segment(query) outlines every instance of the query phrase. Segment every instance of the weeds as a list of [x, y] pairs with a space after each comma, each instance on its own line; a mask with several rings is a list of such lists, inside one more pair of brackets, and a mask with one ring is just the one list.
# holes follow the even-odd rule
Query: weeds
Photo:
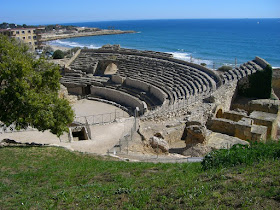
[[280, 141], [268, 141], [267, 143], [257, 142], [251, 142], [250, 145], [235, 145], [229, 149], [222, 149], [214, 151], [205, 156], [204, 160], [201, 164], [204, 171], [205, 170], [215, 168], [224, 168], [231, 167], [242, 164], [250, 165], [256, 162], [259, 162], [263, 160], [271, 158], [272, 159], [280, 158]]

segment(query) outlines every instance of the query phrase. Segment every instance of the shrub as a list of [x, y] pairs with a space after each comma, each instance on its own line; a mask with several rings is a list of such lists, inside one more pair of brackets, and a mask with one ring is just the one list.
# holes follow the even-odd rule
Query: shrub
[[232, 68], [231, 66], [224, 66], [226, 65], [219, 67], [218, 70], [219, 71], [225, 72], [233, 69]]
[[63, 51], [59, 50], [56, 50], [53, 54], [53, 59], [60, 59], [64, 58], [64, 54]]
[[250, 146], [246, 145], [235, 145], [231, 148], [227, 150], [228, 149], [222, 149], [211, 152], [205, 156], [202, 162], [202, 166], [203, 170], [214, 168], [230, 167], [238, 165], [243, 164], [249, 165], [255, 162], [258, 162], [262, 160], [270, 158], [273, 159], [280, 158], [280, 142], [270, 141], [266, 143], [261, 143], [253, 142]]
[[202, 66], [206, 66], [208, 64], [204, 63], [199, 64]]

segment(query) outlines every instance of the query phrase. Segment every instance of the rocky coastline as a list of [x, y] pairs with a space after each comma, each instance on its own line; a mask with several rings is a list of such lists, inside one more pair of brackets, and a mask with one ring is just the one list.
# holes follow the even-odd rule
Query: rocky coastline
[[63, 33], [64, 34], [48, 33], [44, 33], [43, 32], [41, 41], [50, 41], [59, 39], [63, 39], [79, 37], [92, 36], [110, 35], [122, 34], [135, 33], [137, 32], [130, 30], [131, 31], [113, 30], [107, 30], [103, 29], [105, 30], [87, 32], [83, 32], [75, 33], [75, 32], [67, 34]]

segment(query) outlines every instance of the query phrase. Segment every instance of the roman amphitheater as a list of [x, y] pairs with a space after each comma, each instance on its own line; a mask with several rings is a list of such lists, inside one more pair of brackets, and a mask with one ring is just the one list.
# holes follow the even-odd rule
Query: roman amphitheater
[[[176, 59], [171, 54], [149, 51], [143, 51], [121, 48], [117, 45], [108, 45], [98, 49], [83, 49], [78, 51], [63, 68], [61, 83], [66, 90], [64, 96], [70, 98], [74, 95], [80, 100], [73, 102], [76, 115], [75, 121], [69, 128], [69, 133], [61, 137], [59, 141], [49, 134], [44, 134], [44, 139], [50, 140], [38, 142], [53, 144], [66, 147], [75, 150], [100, 154], [112, 154], [124, 158], [139, 159], [155, 155], [167, 158], [201, 157], [213, 149], [228, 148], [235, 144], [248, 144], [247, 140], [258, 141], [264, 141], [268, 138], [277, 139], [278, 117], [278, 100], [263, 99], [256, 100], [239, 97], [237, 93], [238, 82], [257, 71], [261, 71], [269, 64], [264, 60], [258, 57], [226, 72], [215, 71], [200, 65]], [[16, 135], [21, 136], [21, 141], [29, 142], [31, 138], [23, 140], [24, 133], [37, 131], [26, 131]], [[6, 138], [12, 138], [13, 133], [4, 133]], [[97, 115], [96, 110], [101, 110]]]

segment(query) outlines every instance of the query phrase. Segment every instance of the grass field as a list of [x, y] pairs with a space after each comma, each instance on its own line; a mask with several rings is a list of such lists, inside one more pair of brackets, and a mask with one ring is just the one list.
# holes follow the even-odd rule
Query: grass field
[[79, 209], [104, 209], [108, 208], [113, 209], [206, 209], [214, 208], [225, 209], [245, 208], [272, 209], [280, 209], [280, 160], [272, 160], [266, 159], [248, 166], [240, 165], [234, 167], [215, 169], [203, 171], [200, 163], [168, 164], [140, 163], [120, 162], [107, 158], [71, 152], [60, 148], [44, 147], [8, 147], [0, 149], [0, 209]]

